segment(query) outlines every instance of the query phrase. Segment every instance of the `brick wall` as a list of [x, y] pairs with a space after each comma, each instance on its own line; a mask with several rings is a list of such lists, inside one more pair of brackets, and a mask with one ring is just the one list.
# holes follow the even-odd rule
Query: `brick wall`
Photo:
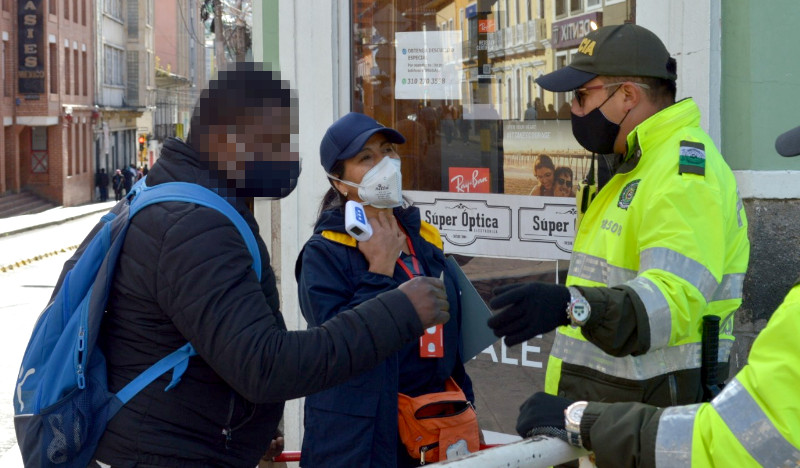
[[[46, 71], [45, 94], [33, 95], [34, 99], [17, 93], [17, 8], [24, 2], [10, 1], [11, 11], [0, 20], [3, 30], [8, 32], [9, 58], [13, 75], [13, 95], [7, 99], [3, 98], [2, 116], [14, 116], [15, 132], [5, 132], [5, 141], [0, 142], [5, 171], [0, 191], [23, 189], [31, 190], [65, 206], [83, 204], [93, 200], [94, 182], [93, 146], [91, 136], [91, 112], [94, 102], [95, 49], [93, 40], [94, 4], [93, 0], [61, 1], [44, 0], [44, 64]], [[35, 125], [47, 125], [47, 140], [48, 166], [47, 173], [32, 173], [31, 127], [20, 125], [18, 117], [35, 119]], [[19, 188], [11, 183], [10, 167], [19, 168]], [[51, 89], [51, 74], [57, 82], [57, 89]], [[72, 110], [71, 122], [65, 118], [68, 107]], [[51, 50], [56, 52], [55, 61], [50, 58]], [[8, 142], [9, 133], [18, 140]], [[18, 153], [14, 152], [15, 142], [19, 147]], [[56, 69], [51, 69], [50, 63], [56, 63]]]

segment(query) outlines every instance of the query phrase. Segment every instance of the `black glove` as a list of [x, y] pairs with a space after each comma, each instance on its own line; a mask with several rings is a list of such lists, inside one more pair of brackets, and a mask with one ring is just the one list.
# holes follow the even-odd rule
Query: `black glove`
[[494, 297], [490, 302], [491, 309], [499, 309], [508, 306], [505, 310], [498, 313], [488, 320], [488, 324], [493, 330], [496, 336], [501, 337], [505, 336], [505, 345], [512, 346], [543, 333], [546, 333], [561, 325], [568, 325], [570, 322], [567, 316], [566, 310], [571, 297], [568, 289], [564, 286], [538, 282], [506, 285], [497, 288], [493, 291]]
[[541, 392], [537, 392], [526, 400], [520, 408], [516, 429], [520, 436], [524, 438], [539, 434], [557, 436], [566, 441], [565, 416], [564, 411], [573, 401], [569, 399]]

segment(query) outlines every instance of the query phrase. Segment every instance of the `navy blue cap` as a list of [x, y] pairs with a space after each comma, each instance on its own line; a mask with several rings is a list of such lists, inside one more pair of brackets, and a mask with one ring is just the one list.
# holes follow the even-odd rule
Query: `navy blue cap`
[[361, 150], [368, 139], [377, 132], [385, 134], [389, 142], [400, 144], [405, 143], [405, 138], [397, 131], [382, 125], [369, 116], [360, 113], [350, 112], [333, 123], [326, 132], [320, 145], [321, 162], [326, 172], [330, 173], [337, 161], [349, 159], [353, 157]]

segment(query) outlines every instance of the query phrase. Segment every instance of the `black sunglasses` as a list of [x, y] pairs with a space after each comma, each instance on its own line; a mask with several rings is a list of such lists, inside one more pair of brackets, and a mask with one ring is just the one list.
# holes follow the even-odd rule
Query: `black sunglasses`
[[557, 178], [556, 181], [559, 185], [566, 185], [567, 188], [572, 188], [573, 182], [572, 184], [572, 180], [569, 180], [561, 178]]

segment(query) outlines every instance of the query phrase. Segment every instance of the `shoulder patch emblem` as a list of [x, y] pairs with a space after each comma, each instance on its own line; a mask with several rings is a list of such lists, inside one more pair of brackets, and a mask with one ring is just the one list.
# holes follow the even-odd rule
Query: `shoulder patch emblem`
[[705, 161], [706, 159], [704, 146], [702, 143], [687, 141], [680, 141], [679, 162], [679, 174], [689, 173], [704, 176], [705, 174]]
[[636, 179], [636, 180], [629, 182], [623, 189], [620, 194], [618, 202], [618, 207], [624, 210], [627, 210], [631, 203], [634, 197], [641, 179]]

